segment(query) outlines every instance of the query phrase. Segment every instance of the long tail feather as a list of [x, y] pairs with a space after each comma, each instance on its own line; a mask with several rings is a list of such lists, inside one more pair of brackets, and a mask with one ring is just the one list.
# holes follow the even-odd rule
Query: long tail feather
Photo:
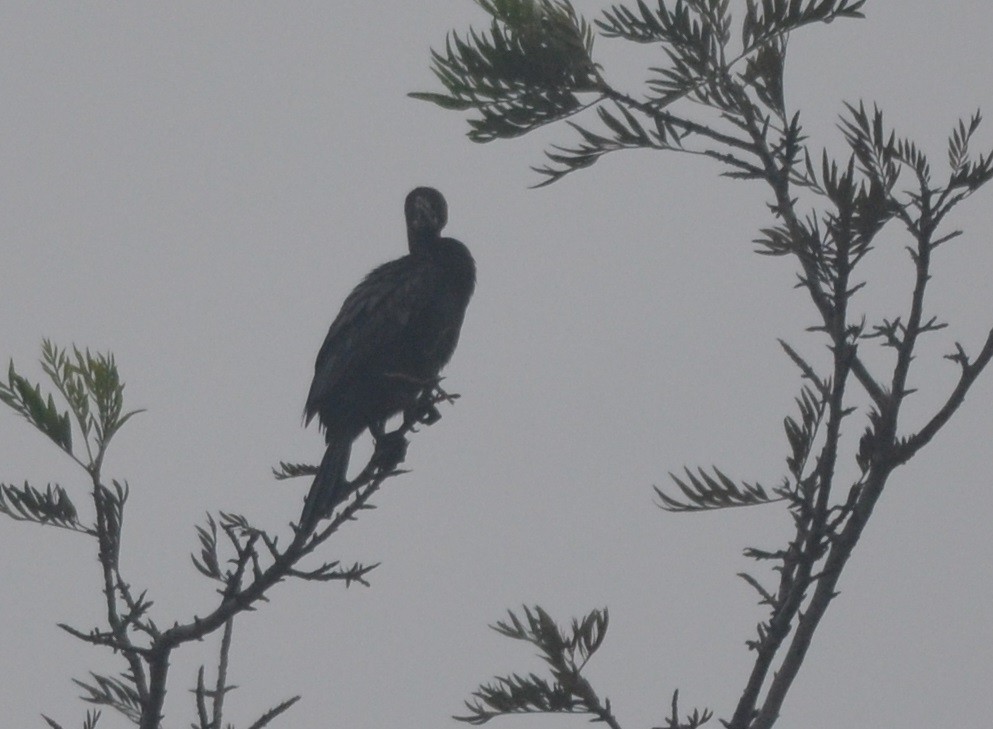
[[346, 439], [333, 439], [328, 445], [326, 451], [305, 501], [301, 517], [301, 527], [312, 527], [317, 521], [330, 515], [346, 494], [348, 468], [351, 446], [351, 441]]

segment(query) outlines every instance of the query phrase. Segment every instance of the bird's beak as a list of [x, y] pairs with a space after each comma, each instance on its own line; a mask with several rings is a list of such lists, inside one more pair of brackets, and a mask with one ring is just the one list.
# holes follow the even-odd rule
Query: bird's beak
[[416, 229], [437, 229], [437, 221], [429, 201], [422, 198], [415, 201], [412, 219], [413, 224]]

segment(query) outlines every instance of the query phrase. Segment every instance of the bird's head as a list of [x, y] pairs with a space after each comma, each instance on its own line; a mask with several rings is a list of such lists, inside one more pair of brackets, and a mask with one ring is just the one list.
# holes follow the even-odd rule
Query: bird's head
[[405, 203], [405, 215], [409, 241], [412, 247], [416, 242], [436, 239], [447, 222], [447, 203], [439, 191], [430, 187], [417, 187], [408, 194]]

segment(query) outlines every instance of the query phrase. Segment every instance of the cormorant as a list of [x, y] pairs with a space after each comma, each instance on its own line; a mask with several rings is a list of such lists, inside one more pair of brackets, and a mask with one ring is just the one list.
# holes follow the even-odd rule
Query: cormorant
[[351, 444], [368, 427], [378, 442], [384, 437], [384, 422], [401, 411], [408, 415], [426, 388], [435, 387], [439, 373], [456, 348], [464, 315], [475, 285], [475, 263], [464, 243], [439, 235], [447, 220], [447, 204], [441, 193], [430, 187], [417, 187], [406, 196], [405, 207], [409, 254], [376, 267], [347, 297], [328, 332], [315, 362], [315, 372], [304, 411], [306, 425], [317, 415], [328, 447], [304, 508], [302, 524], [311, 525], [330, 513], [343, 496]]

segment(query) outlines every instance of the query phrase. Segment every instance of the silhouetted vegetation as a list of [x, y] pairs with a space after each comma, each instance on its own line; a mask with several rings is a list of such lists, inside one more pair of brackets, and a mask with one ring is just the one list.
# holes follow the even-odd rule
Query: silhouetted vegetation
[[[832, 363], [821, 371], [785, 340], [780, 343], [801, 377], [795, 412], [785, 418], [786, 468], [781, 482], [768, 486], [736, 480], [715, 469], [685, 469], [667, 489], [656, 489], [659, 506], [669, 511], [696, 511], [765, 504], [789, 510], [795, 530], [791, 540], [775, 549], [747, 548], [744, 554], [773, 568], [774, 579], [742, 573], [769, 611], [748, 646], [755, 656], [752, 671], [731, 714], [720, 721], [729, 729], [767, 729], [774, 724], [847, 564], [892, 473], [916, 455], [952, 417], [993, 355], [993, 330], [979, 346], [956, 345], [945, 357], [959, 368], [958, 382], [920, 427], [909, 427], [902, 417], [921, 337], [949, 325], [924, 303], [937, 249], [960, 234], [947, 224], [955, 206], [993, 178], [993, 154], [973, 154], [969, 144], [982, 119], [979, 113], [961, 121], [950, 133], [947, 164], [937, 172], [916, 142], [893, 131], [878, 108], [847, 104], [839, 123], [849, 154], [839, 160], [813, 147], [805, 135], [800, 111], [785, 105], [783, 87], [788, 39], [797, 43], [801, 32], [837, 20], [861, 17], [866, 0], [745, 0], [684, 0], [614, 4], [590, 23], [566, 0], [476, 0], [492, 19], [487, 31], [451, 32], [442, 50], [432, 52], [432, 69], [444, 90], [411, 95], [468, 114], [469, 138], [478, 142], [516, 137], [555, 123], [572, 139], [548, 148], [537, 185], [549, 185], [619, 150], [646, 150], [697, 155], [715, 161], [723, 176], [766, 185], [770, 220], [753, 241], [759, 254], [793, 259]], [[512, 674], [481, 685], [467, 702], [466, 722], [480, 724], [500, 715], [520, 713], [580, 713], [619, 729], [617, 717], [580, 672], [605, 637], [607, 612], [596, 610], [564, 631], [538, 606], [494, 626], [501, 634], [535, 644], [551, 670], [550, 680], [534, 674]], [[852, 315], [850, 303], [872, 285], [860, 266], [873, 251], [877, 234], [886, 226], [900, 226], [913, 267], [912, 296], [899, 314]], [[596, 37], [656, 46], [666, 63], [649, 69], [643, 89], [633, 93], [614, 85], [593, 51]], [[693, 729], [713, 718], [710, 708], [680, 715], [676, 691], [663, 725], [669, 729]], [[873, 370], [862, 356], [867, 347], [884, 347], [892, 354], [887, 372]], [[843, 429], [863, 429], [856, 447], [846, 450], [841, 440]], [[837, 475], [844, 461], [854, 461], [858, 477], [848, 482]], [[871, 405], [860, 409], [850, 388]]]

